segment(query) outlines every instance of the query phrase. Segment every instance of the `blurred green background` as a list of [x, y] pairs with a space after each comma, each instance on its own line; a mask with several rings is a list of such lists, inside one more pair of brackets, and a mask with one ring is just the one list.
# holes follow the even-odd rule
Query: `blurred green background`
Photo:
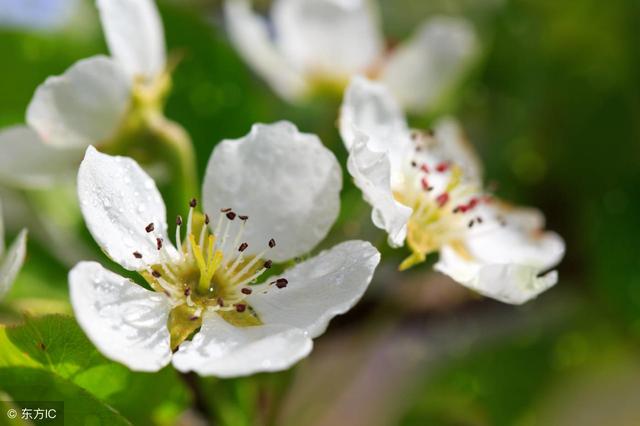
[[[134, 374], [117, 365], [96, 381], [66, 377], [135, 424], [197, 424], [204, 419], [222, 424], [338, 424], [361, 425], [640, 425], [640, 144], [640, 3], [634, 0], [603, 2], [596, 0], [381, 0], [385, 33], [393, 40], [404, 40], [421, 21], [436, 13], [465, 15], [477, 26], [483, 47], [482, 57], [457, 93], [438, 112], [458, 115], [484, 162], [488, 181], [499, 182], [497, 194], [513, 202], [540, 207], [546, 214], [548, 227], [560, 233], [567, 242], [567, 256], [560, 266], [560, 284], [525, 307], [512, 307], [468, 296], [462, 288], [430, 271], [430, 262], [401, 275], [395, 271], [405, 252], [386, 249], [383, 234], [370, 224], [369, 209], [346, 175], [341, 216], [325, 246], [345, 238], [364, 238], [379, 243], [385, 257], [370, 292], [354, 311], [333, 321], [327, 334], [316, 341], [316, 350], [292, 372], [232, 380], [180, 378], [170, 368], [157, 375]], [[166, 115], [187, 128], [197, 148], [200, 177], [213, 147], [221, 139], [241, 137], [254, 122], [293, 121], [301, 130], [318, 134], [343, 163], [346, 156], [335, 127], [339, 99], [320, 99], [309, 106], [295, 107], [285, 104], [241, 61], [226, 39], [217, 1], [200, 0], [159, 2], [169, 48], [185, 55], [176, 70]], [[0, 29], [0, 127], [21, 122], [34, 89], [49, 75], [59, 74], [78, 59], [107, 51], [92, 2], [80, 0], [70, 20], [57, 30]], [[27, 263], [7, 301], [9, 314], [26, 307], [35, 311], [67, 311], [66, 265], [47, 252], [45, 244], [31, 239]], [[58, 203], [55, 208], [62, 221], [83, 227], [73, 206]], [[10, 371], [0, 368], [0, 388], [11, 394]], [[414, 124], [426, 127], [435, 115], [411, 117]], [[26, 195], [37, 203], [48, 203], [40, 193]], [[170, 215], [184, 212], [183, 206], [169, 206]], [[197, 381], [202, 392], [194, 395], [191, 381]], [[85, 243], [96, 250], [88, 236]]]

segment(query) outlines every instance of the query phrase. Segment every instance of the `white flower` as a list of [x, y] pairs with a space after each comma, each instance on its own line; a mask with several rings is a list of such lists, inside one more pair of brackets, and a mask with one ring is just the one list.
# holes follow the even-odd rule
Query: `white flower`
[[386, 48], [376, 7], [371, 0], [274, 0], [269, 21], [253, 11], [249, 0], [226, 0], [224, 10], [231, 40], [239, 52], [252, 68], [266, 80], [280, 96], [290, 101], [299, 101], [320, 85], [336, 86], [341, 91], [353, 75], [360, 74], [381, 80], [389, 86], [407, 109], [422, 110], [433, 105], [461, 76], [477, 50], [476, 36], [469, 23], [461, 18], [439, 16], [426, 21], [409, 40], [388, 52]]
[[[274, 263], [288, 260], [305, 254], [324, 238], [337, 216], [342, 179], [340, 167], [332, 153], [313, 135], [301, 133], [290, 123], [283, 122], [270, 125], [255, 125], [245, 138], [220, 142], [214, 149], [205, 175], [203, 207], [211, 216], [195, 213], [196, 199], [192, 200], [187, 220], [177, 217], [176, 246], [169, 243], [165, 206], [152, 179], [131, 158], [106, 156], [89, 146], [79, 171], [78, 189], [82, 212], [91, 233], [107, 255], [128, 270], [138, 272], [153, 291], [148, 290], [92, 262], [81, 262], [69, 274], [71, 301], [79, 323], [96, 346], [108, 357], [125, 364], [133, 370], [156, 371], [171, 362], [178, 370], [225, 377], [286, 369], [309, 353], [312, 347], [312, 339], [323, 333], [331, 317], [345, 312], [359, 300], [369, 283], [379, 260], [379, 252], [366, 241], [347, 241], [285, 271], [282, 275], [254, 284]], [[186, 225], [186, 237], [181, 232]]]
[[340, 133], [349, 152], [348, 169], [366, 199], [373, 206], [372, 219], [377, 227], [387, 231], [390, 245], [397, 247], [407, 243], [413, 254], [399, 266], [404, 269], [424, 260], [427, 254], [438, 251], [441, 255], [435, 268], [462, 284], [484, 295], [507, 303], [522, 304], [557, 283], [557, 272], [548, 272], [564, 255], [564, 241], [554, 232], [544, 232], [544, 217], [534, 209], [512, 207], [488, 194], [482, 187], [482, 172], [474, 152], [464, 139], [457, 123], [452, 119], [440, 120], [432, 134], [410, 130], [402, 112], [385, 87], [357, 76], [347, 89], [341, 110]]
[[23, 229], [18, 235], [8, 249], [5, 246], [4, 226], [2, 214], [2, 206], [0, 203], [0, 300], [7, 294], [10, 289], [24, 262], [26, 254], [27, 230]]
[[0, 131], [0, 180], [6, 183], [29, 187], [41, 187], [66, 178], [75, 173], [86, 147], [90, 145], [100, 145], [110, 140], [120, 131], [124, 120], [133, 103], [155, 103], [166, 89], [167, 79], [165, 72], [165, 51], [163, 29], [158, 12], [152, 0], [98, 0], [101, 21], [112, 56], [99, 55], [78, 61], [61, 75], [47, 78], [37, 89], [28, 107], [26, 120], [28, 125], [17, 125]]

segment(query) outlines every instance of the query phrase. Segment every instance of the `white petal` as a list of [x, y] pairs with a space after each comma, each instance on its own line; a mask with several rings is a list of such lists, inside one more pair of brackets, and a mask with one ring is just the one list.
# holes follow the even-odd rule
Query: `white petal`
[[225, 378], [229, 377], [244, 376], [260, 372], [269, 372], [285, 370], [309, 354], [312, 348], [312, 341], [303, 330], [293, 328], [282, 325], [268, 325], [245, 327], [236, 327], [228, 323], [215, 313], [207, 313], [204, 318], [202, 328], [191, 341], [183, 342], [172, 360], [175, 368], [183, 372], [194, 371], [201, 375], [212, 375]]
[[361, 189], [364, 198], [372, 207], [372, 221], [379, 228], [385, 230], [388, 234], [388, 242], [390, 246], [395, 247], [402, 246], [406, 237], [408, 221], [413, 211], [410, 207], [404, 205], [395, 200], [391, 185], [391, 165], [388, 153], [375, 151], [370, 148], [370, 140], [355, 129], [356, 138], [348, 157], [347, 167], [357, 187]]
[[111, 137], [121, 122], [129, 104], [131, 83], [118, 64], [105, 56], [95, 56], [76, 63], [59, 76], [50, 77], [38, 87], [28, 107], [27, 114], [27, 121], [40, 135], [44, 142], [61, 146], [77, 146], [84, 147], [91, 144], [97, 144]]
[[209, 161], [203, 186], [203, 200], [206, 211], [211, 215], [224, 208], [232, 208], [236, 213], [249, 216], [244, 239], [249, 245], [248, 252], [258, 252], [267, 246], [269, 239], [274, 238], [278, 244], [267, 255], [275, 261], [283, 261], [308, 252], [325, 237], [339, 213], [339, 195], [342, 185], [341, 169], [333, 153], [324, 147], [317, 136], [299, 132], [295, 126], [287, 121], [269, 125], [255, 124], [248, 135], [238, 140], [224, 140], [216, 146]]
[[39, 188], [51, 186], [55, 183], [73, 178], [76, 174], [82, 155], [82, 151], [75, 148], [57, 147], [43, 143], [38, 134], [29, 127], [19, 125], [0, 130], [0, 180], [6, 184], [27, 188]]
[[461, 168], [466, 178], [474, 181], [480, 183], [482, 182], [482, 166], [473, 148], [468, 141], [458, 121], [451, 117], [446, 117], [437, 121], [434, 126], [435, 138], [436, 142], [432, 147], [433, 154], [439, 157], [443, 160], [451, 162]]
[[12, 244], [4, 254], [0, 253], [0, 300], [6, 295], [19, 272], [24, 262], [26, 254], [27, 231], [24, 228], [18, 235]]
[[116, 274], [105, 269], [97, 262], [81, 262], [72, 269], [69, 275], [70, 297], [77, 321], [92, 342], [106, 357], [124, 364], [133, 371], [157, 371], [169, 363], [171, 357], [170, 336], [167, 326], [170, 305], [165, 295], [147, 290]]
[[397, 48], [390, 58], [381, 76], [382, 81], [389, 86], [392, 91], [406, 108], [419, 111], [429, 107], [457, 82], [475, 54], [477, 45], [476, 36], [469, 22], [461, 18], [445, 17], [437, 17], [426, 22], [410, 40]]
[[380, 259], [380, 253], [368, 242], [354, 240], [342, 243], [286, 271], [282, 276], [288, 280], [287, 286], [281, 289], [267, 284], [255, 287], [252, 295], [248, 296], [247, 301], [256, 311], [261, 320], [267, 324], [282, 324], [303, 329], [313, 338], [323, 334], [330, 320], [335, 316], [345, 313], [358, 302], [369, 285]]
[[483, 264], [468, 261], [455, 252], [453, 248], [446, 246], [440, 252], [440, 260], [433, 268], [449, 276], [461, 284], [483, 295], [505, 303], [514, 304], [522, 304], [534, 298], [557, 283], [558, 277], [557, 271], [552, 271], [540, 276], [541, 270], [534, 266], [519, 264]]
[[111, 54], [120, 63], [132, 78], [139, 75], [152, 78], [164, 71], [166, 59], [163, 25], [155, 3], [151, 0], [97, 0], [102, 25]]
[[532, 209], [514, 209], [510, 211], [500, 208], [496, 202], [478, 209], [474, 214], [483, 218], [483, 224], [475, 227], [468, 234], [463, 242], [464, 248], [462, 252], [446, 245], [440, 252], [440, 260], [434, 267], [462, 284], [482, 294], [507, 303], [519, 304], [524, 303], [555, 284], [557, 280], [557, 272], [544, 273], [558, 264], [564, 255], [565, 247], [562, 238], [553, 232], [548, 231], [544, 232], [535, 226], [543, 223], [542, 215]]
[[368, 0], [277, 0], [272, 7], [272, 13], [276, 35], [276, 42], [286, 57], [306, 73], [321, 78], [337, 78], [347, 80], [352, 74], [366, 71], [367, 67], [372, 67], [381, 55], [383, 47], [383, 42], [376, 11], [372, 2]]
[[389, 91], [382, 85], [360, 76], [355, 76], [345, 92], [343, 103], [341, 107], [339, 124], [341, 136], [345, 145], [349, 151], [355, 140], [355, 130], [359, 130], [370, 139], [370, 147], [379, 152], [389, 151], [394, 168], [399, 168], [404, 156], [411, 147], [410, 131], [404, 113]]
[[[133, 159], [123, 157], [111, 156], [100, 153], [90, 146], [81, 164], [78, 176], [78, 194], [81, 208], [87, 227], [100, 247], [116, 262], [130, 270], [142, 270], [148, 265], [161, 263], [161, 252], [157, 250], [156, 238], [163, 238], [165, 248], [172, 249], [167, 236], [166, 209], [161, 196], [154, 182]], [[148, 234], [145, 229], [150, 222], [154, 224], [155, 230]], [[133, 256], [134, 251], [142, 254], [141, 260]]]
[[[497, 208], [498, 204], [479, 208], [476, 213], [483, 218], [484, 222], [482, 226], [475, 227], [468, 235], [464, 242], [467, 249], [472, 257], [483, 263], [490, 263], [507, 264], [511, 263], [528, 265], [536, 267], [540, 271], [549, 269], [557, 265], [564, 255], [565, 246], [561, 237], [555, 233], [549, 231], [543, 232], [539, 227], [533, 228], [532, 226], [541, 221], [540, 215], [532, 213], [533, 209], [523, 209], [517, 208], [510, 210]], [[505, 227], [495, 222], [497, 217], [505, 222]]]
[[252, 11], [249, 0], [226, 0], [224, 4], [225, 17], [230, 39], [239, 53], [250, 66], [269, 83], [278, 94], [289, 101], [294, 101], [303, 97], [308, 89], [307, 84], [301, 72], [295, 69], [277, 49], [270, 35], [266, 20]]

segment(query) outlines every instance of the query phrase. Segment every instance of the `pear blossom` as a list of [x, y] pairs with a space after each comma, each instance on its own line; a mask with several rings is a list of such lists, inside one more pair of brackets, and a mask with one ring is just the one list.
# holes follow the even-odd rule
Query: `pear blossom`
[[387, 231], [389, 244], [395, 248], [407, 244], [412, 253], [399, 267], [405, 269], [424, 260], [429, 253], [439, 252], [439, 259], [434, 268], [482, 295], [507, 303], [518, 304], [524, 303], [554, 285], [558, 278], [557, 271], [550, 271], [564, 257], [564, 241], [557, 234], [544, 230], [544, 216], [535, 209], [511, 206], [490, 194], [482, 185], [482, 171], [475, 154], [464, 138], [457, 122], [451, 118], [440, 119], [431, 133], [411, 130], [401, 109], [386, 87], [361, 77], [355, 77], [345, 94], [340, 114], [340, 133], [349, 152], [348, 169], [367, 202], [373, 206], [372, 221], [379, 228]]
[[23, 228], [8, 249], [5, 245], [4, 225], [2, 213], [2, 206], [0, 202], [0, 300], [8, 293], [24, 262], [26, 254], [27, 230]]
[[268, 272], [275, 264], [305, 255], [324, 238], [338, 215], [342, 175], [337, 160], [315, 135], [301, 133], [288, 121], [269, 125], [256, 124], [248, 135], [236, 140], [225, 140], [216, 146], [209, 161], [203, 185], [203, 213], [199, 213], [199, 200], [191, 199], [187, 217], [176, 217], [175, 245], [169, 240], [165, 205], [152, 179], [130, 158], [109, 156], [89, 147], [78, 173], [78, 194], [88, 229], [106, 254], [125, 269], [139, 273], [150, 289], [142, 287], [94, 262], [80, 262], [69, 274], [71, 302], [80, 326], [102, 353], [134, 370], [156, 371], [171, 362], [177, 370], [226, 377], [286, 369], [310, 353], [313, 339], [323, 333], [332, 317], [347, 311], [361, 298], [371, 279], [381, 255], [366, 241], [346, 241], [303, 261], [273, 277]]
[[27, 108], [26, 119], [27, 125], [17, 125], [0, 130], [0, 179], [3, 183], [25, 187], [46, 187], [75, 173], [87, 146], [92, 145], [100, 146], [106, 144], [120, 132], [127, 130], [126, 116], [133, 107], [156, 106], [168, 86], [163, 28], [159, 15], [153, 0], [97, 0], [102, 25], [112, 56], [98, 55], [78, 61], [61, 75], [49, 77], [36, 90]]
[[353, 75], [360, 74], [379, 80], [388, 86], [407, 109], [421, 111], [434, 105], [458, 80], [477, 52], [476, 36], [472, 26], [462, 17], [436, 16], [424, 22], [410, 39], [388, 50], [382, 33], [378, 11], [372, 0], [274, 0], [267, 19], [252, 10], [250, 0], [226, 0], [224, 4], [225, 17], [231, 41], [244, 59], [281, 97], [292, 102], [301, 101], [319, 86], [335, 87], [341, 92]]

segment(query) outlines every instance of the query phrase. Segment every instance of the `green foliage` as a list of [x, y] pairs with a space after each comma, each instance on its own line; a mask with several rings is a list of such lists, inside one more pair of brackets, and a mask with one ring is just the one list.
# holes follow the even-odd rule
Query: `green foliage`
[[176, 373], [170, 368], [156, 374], [133, 373], [123, 366], [106, 359], [98, 352], [72, 318], [61, 315], [50, 315], [37, 318], [26, 317], [23, 325], [11, 327], [3, 326], [0, 330], [0, 388], [16, 400], [40, 400], [65, 401], [65, 412], [71, 424], [78, 424], [71, 419], [90, 424], [95, 416], [104, 424], [172, 424], [188, 402], [188, 396]]

